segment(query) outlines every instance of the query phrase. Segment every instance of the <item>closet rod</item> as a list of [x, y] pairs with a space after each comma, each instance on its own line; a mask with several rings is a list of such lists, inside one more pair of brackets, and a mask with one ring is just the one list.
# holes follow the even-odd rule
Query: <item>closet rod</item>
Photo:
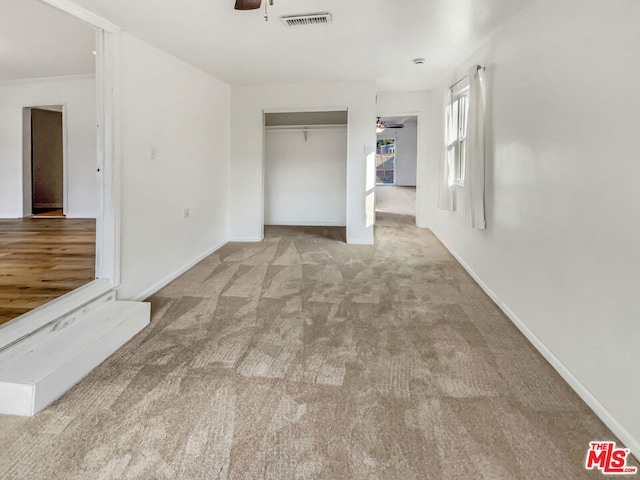
[[348, 126], [345, 124], [334, 124], [330, 125], [293, 125], [271, 126], [265, 126], [265, 130], [272, 131], [280, 130], [285, 131], [310, 130], [332, 129], [339, 128], [345, 128]]

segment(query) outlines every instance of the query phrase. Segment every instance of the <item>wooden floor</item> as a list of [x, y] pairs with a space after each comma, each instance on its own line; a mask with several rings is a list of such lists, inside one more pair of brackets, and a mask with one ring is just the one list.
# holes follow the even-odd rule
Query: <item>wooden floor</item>
[[0, 325], [26, 312], [93, 280], [95, 276], [95, 219], [72, 219], [29, 218], [12, 220], [0, 220]]

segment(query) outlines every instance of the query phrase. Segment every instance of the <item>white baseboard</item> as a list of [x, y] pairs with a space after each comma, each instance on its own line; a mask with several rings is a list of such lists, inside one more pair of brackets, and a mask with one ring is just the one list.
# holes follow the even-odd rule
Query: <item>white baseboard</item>
[[640, 459], [640, 442], [629, 433], [589, 390], [560, 360], [526, 325], [484, 282], [456, 251], [449, 246], [435, 230], [431, 229], [432, 232], [444, 246], [456, 259], [469, 274], [533, 345], [581, 398], [618, 438], [629, 448], [636, 459]]
[[228, 240], [223, 240], [206, 251], [202, 253], [189, 262], [187, 264], [171, 273], [149, 287], [139, 294], [135, 296], [134, 301], [142, 301], [154, 294], [181, 275], [193, 267], [198, 263], [221, 248], [229, 242]]
[[263, 241], [265, 237], [233, 237], [228, 240], [228, 243], [258, 243]]

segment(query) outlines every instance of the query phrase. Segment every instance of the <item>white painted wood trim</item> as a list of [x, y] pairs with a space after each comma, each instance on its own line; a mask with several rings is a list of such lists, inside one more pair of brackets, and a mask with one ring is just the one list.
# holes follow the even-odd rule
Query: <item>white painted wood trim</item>
[[68, 192], [69, 186], [68, 178], [69, 174], [68, 161], [68, 129], [67, 106], [67, 102], [62, 103], [62, 136], [63, 164], [63, 199], [62, 203], [63, 215], [68, 215]]
[[95, 80], [96, 76], [95, 74], [80, 74], [78, 75], [72, 75], [52, 77], [38, 77], [22, 79], [18, 79], [6, 80], [0, 81], [0, 86], [8, 86], [28, 84], [46, 83], [65, 82], [77, 80]]
[[98, 204], [96, 218], [96, 278], [108, 278], [115, 288], [120, 284], [120, 169], [117, 127], [118, 120], [116, 115], [115, 102], [116, 89], [115, 80], [118, 49], [118, 34], [97, 30], [96, 35], [96, 53], [97, 127], [96, 131], [97, 147], [97, 162]]
[[606, 425], [625, 445], [637, 459], [640, 459], [640, 441], [632, 436], [600, 402], [589, 390], [561, 361], [492, 290], [484, 282], [462, 258], [459, 254], [448, 245], [437, 232], [431, 229], [432, 232], [442, 244], [456, 259], [483, 290], [506, 315], [523, 334], [580, 397]]
[[149, 323], [150, 315], [150, 305], [146, 303], [109, 301], [96, 306], [96, 309], [68, 328], [64, 328], [61, 332], [54, 331], [41, 343], [35, 348], [22, 348], [22, 342], [9, 349], [20, 348], [23, 354], [14, 358], [12, 362], [3, 366], [0, 370], [0, 414], [33, 415], [61, 396], [94, 368], [107, 358]]
[[116, 32], [122, 30], [118, 26], [103, 18], [87, 10], [68, 0], [40, 0], [91, 24], [98, 28], [102, 29], [109, 32]]
[[203, 260], [221, 248], [229, 242], [224, 240], [199, 255], [182, 267], [174, 271], [159, 281], [147, 288], [139, 294], [135, 296], [134, 300], [141, 301], [146, 299], [157, 292], [171, 282]]
[[[415, 206], [416, 212], [416, 226], [419, 228], [427, 228], [426, 220], [421, 217], [423, 217], [423, 213], [420, 200], [423, 187], [425, 190], [427, 186], [423, 186], [420, 180], [421, 176], [420, 174], [423, 168], [426, 168], [426, 158], [421, 163], [421, 158], [424, 158], [425, 143], [423, 138], [420, 134], [420, 127], [422, 126], [422, 122], [425, 121], [421, 112], [408, 112], [404, 111], [392, 112], [385, 111], [384, 113], [379, 113], [378, 116], [383, 117], [393, 116], [396, 117], [404, 116], [409, 117], [416, 117], [416, 131], [417, 135], [416, 148], [416, 202]], [[376, 104], [377, 102], [377, 95], [376, 97]]]
[[49, 323], [56, 320], [63, 315], [73, 311], [102, 295], [108, 292], [112, 289], [111, 283], [105, 279], [100, 279], [78, 288], [72, 291], [16, 318], [4, 324], [0, 325], [0, 350], [1, 350], [47, 325]]
[[22, 108], [22, 132], [23, 137], [22, 142], [22, 204], [21, 217], [24, 218], [31, 216], [33, 211], [32, 205], [32, 167], [31, 162], [32, 152], [31, 135], [32, 137], [31, 112], [31, 108]]
[[300, 107], [290, 108], [292, 107], [284, 108], [271, 108], [263, 109], [263, 114], [276, 113], [294, 113], [317, 112], [348, 112], [348, 107], [342, 106], [337, 106], [333, 107], [329, 106], [330, 107]]
[[0, 371], [16, 359], [25, 355], [30, 352], [35, 350], [64, 333], [70, 328], [85, 320], [97, 311], [114, 302], [115, 302], [115, 291], [112, 290], [92, 300], [76, 309], [68, 314], [64, 314], [57, 319], [44, 325], [43, 327], [38, 329], [17, 341], [8, 348], [0, 349]]

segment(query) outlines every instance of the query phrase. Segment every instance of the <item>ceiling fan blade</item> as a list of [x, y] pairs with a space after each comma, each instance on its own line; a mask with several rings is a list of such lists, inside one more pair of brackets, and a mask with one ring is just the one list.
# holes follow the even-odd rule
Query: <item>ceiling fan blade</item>
[[385, 127], [388, 128], [404, 128], [404, 124], [386, 124]]
[[261, 5], [261, 0], [236, 0], [236, 2], [234, 8], [236, 10], [250, 10], [259, 9]]

